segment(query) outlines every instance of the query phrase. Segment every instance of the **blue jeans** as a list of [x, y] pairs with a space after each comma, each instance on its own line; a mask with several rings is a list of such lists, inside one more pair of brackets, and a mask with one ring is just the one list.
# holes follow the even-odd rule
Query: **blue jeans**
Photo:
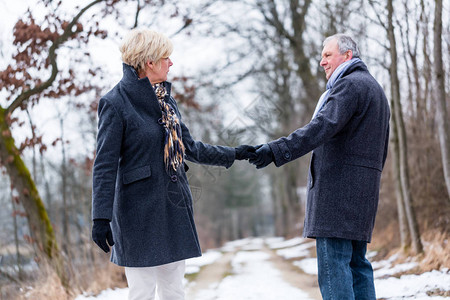
[[324, 300], [376, 300], [372, 266], [365, 256], [367, 248], [367, 242], [335, 238], [316, 238], [316, 242], [318, 266], [318, 280], [321, 293]]

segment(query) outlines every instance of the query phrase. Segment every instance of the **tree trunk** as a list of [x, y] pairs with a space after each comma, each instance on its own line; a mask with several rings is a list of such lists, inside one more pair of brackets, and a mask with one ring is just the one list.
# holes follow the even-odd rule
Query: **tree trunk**
[[302, 102], [305, 108], [305, 116], [308, 120], [314, 111], [317, 102], [322, 92], [318, 83], [317, 76], [312, 73], [310, 65], [310, 57], [307, 56], [308, 50], [303, 36], [306, 29], [306, 18], [308, 11], [311, 6], [312, 2], [311, 0], [304, 0], [301, 5], [298, 0], [290, 0], [289, 3], [291, 18], [291, 25], [293, 29], [293, 35], [290, 43], [294, 57], [295, 64], [297, 65], [296, 71], [297, 75], [301, 79], [306, 95]]
[[22, 264], [19, 246], [18, 228], [17, 221], [17, 212], [16, 203], [13, 194], [13, 188], [11, 188], [11, 192], [12, 210], [13, 222], [14, 234], [14, 238], [16, 254], [16, 261], [18, 269], [18, 278], [19, 280], [23, 280]]
[[36, 148], [34, 143], [36, 142], [36, 138], [35, 125], [34, 125], [30, 114], [28, 109], [26, 109], [26, 112], [28, 117], [29, 123], [32, 133], [32, 143], [33, 141], [32, 154], [32, 177], [33, 181], [37, 182], [37, 172], [36, 153]]
[[273, 212], [273, 220], [274, 232], [276, 236], [283, 236], [283, 228], [282, 221], [283, 219], [281, 209], [281, 200], [279, 196], [278, 190], [280, 190], [278, 178], [278, 170], [274, 170], [270, 175], [271, 180], [270, 180], [272, 188], [271, 189], [272, 208]]
[[393, 7], [392, 0], [388, 0], [387, 4], [388, 18], [388, 22], [387, 33], [390, 44], [390, 53], [391, 61], [390, 70], [393, 110], [394, 112], [396, 131], [398, 139], [399, 153], [400, 179], [405, 208], [411, 239], [413, 251], [418, 254], [423, 252], [423, 247], [420, 239], [420, 235], [414, 209], [409, 180], [409, 171], [407, 161], [407, 141], [406, 132], [401, 109], [400, 92], [400, 86], [397, 67], [397, 54], [395, 34], [393, 24]]
[[[393, 114], [391, 118], [391, 133], [390, 135], [391, 139], [390, 146], [391, 144], [392, 162], [392, 166], [395, 182], [396, 198], [398, 214], [399, 229], [401, 246], [402, 250], [406, 252], [406, 250], [410, 244], [410, 238], [406, 216], [404, 201], [400, 179], [401, 176], [400, 171], [400, 166], [399, 147], [397, 133], [396, 129], [397, 125], [395, 114]], [[391, 96], [391, 107], [394, 107], [394, 104]]]
[[67, 289], [69, 280], [64, 271], [64, 261], [60, 255], [54, 232], [46, 210], [33, 180], [29, 171], [22, 159], [13, 139], [8, 122], [5, 116], [5, 109], [0, 108], [0, 160], [6, 169], [12, 184], [17, 191], [19, 200], [26, 212], [32, 240], [35, 244], [39, 256], [47, 261], [54, 268], [62, 283]]
[[437, 110], [437, 119], [440, 145], [445, 182], [447, 189], [448, 196], [447, 200], [450, 200], [450, 137], [448, 116], [445, 86], [445, 75], [443, 67], [444, 65], [442, 57], [443, 56], [442, 47], [442, 0], [435, 0], [435, 15], [433, 33], [434, 31], [434, 79], [435, 83], [434, 94]]
[[299, 166], [298, 162], [288, 164], [284, 169], [285, 175], [287, 182], [286, 188], [287, 188], [286, 192], [288, 203], [289, 209], [287, 213], [288, 220], [287, 237], [291, 237], [295, 236], [299, 234], [299, 226], [296, 226], [302, 221], [303, 211], [299, 199], [297, 191], [298, 186], [297, 181], [299, 170]]
[[54, 217], [53, 201], [52, 200], [53, 198], [52, 193], [50, 187], [49, 181], [47, 178], [46, 174], [46, 170], [44, 158], [44, 154], [42, 151], [40, 154], [40, 170], [41, 178], [43, 181], [45, 191], [44, 196], [44, 198], [46, 202], [47, 212], [50, 220], [52, 220]]
[[65, 145], [64, 124], [64, 119], [61, 115], [59, 116], [61, 135], [61, 153], [62, 157], [61, 168], [60, 175], [61, 173], [61, 194], [63, 202], [63, 212], [62, 225], [63, 229], [62, 244], [63, 250], [70, 258], [70, 252], [69, 254], [70, 246], [70, 232], [69, 228], [70, 224], [69, 219], [69, 212], [67, 192], [67, 179], [68, 175], [67, 172], [67, 162]]
[[432, 63], [431, 59], [432, 55], [430, 55], [431, 50], [429, 49], [430, 41], [429, 43], [430, 33], [428, 29], [429, 19], [425, 2], [422, 0], [420, 2], [421, 12], [421, 16], [420, 20], [422, 24], [423, 32], [422, 52], [424, 61], [423, 62], [423, 68], [422, 73], [423, 81], [423, 97], [424, 101], [423, 105], [424, 109], [422, 113], [423, 113], [423, 120], [433, 118], [433, 111], [429, 109], [433, 100], [430, 94], [430, 89], [432, 86], [433, 74]]

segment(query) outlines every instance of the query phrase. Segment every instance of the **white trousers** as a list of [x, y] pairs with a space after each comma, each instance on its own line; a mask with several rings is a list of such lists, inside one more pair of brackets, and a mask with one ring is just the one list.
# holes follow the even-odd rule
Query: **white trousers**
[[154, 267], [141, 267], [137, 268], [129, 267], [125, 267], [125, 272], [129, 288], [129, 293], [128, 300], [155, 300], [155, 291], [157, 291], [160, 300], [184, 300], [184, 292], [183, 281], [185, 270], [185, 260], [179, 261]]

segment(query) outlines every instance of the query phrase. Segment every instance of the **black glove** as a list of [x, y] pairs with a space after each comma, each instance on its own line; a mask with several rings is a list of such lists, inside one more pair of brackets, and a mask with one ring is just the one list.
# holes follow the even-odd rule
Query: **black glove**
[[110, 252], [110, 247], [108, 246], [113, 246], [114, 244], [112, 233], [110, 226], [110, 220], [106, 219], [94, 219], [94, 222], [92, 230], [92, 238], [95, 243], [106, 253]]
[[260, 169], [265, 167], [274, 161], [274, 157], [273, 153], [268, 144], [264, 144], [256, 147], [256, 156], [255, 158], [251, 158], [250, 157], [249, 162], [255, 165], [257, 169]]
[[255, 152], [256, 150], [257, 149], [253, 146], [247, 145], [241, 145], [235, 148], [236, 153], [235, 154], [235, 159], [238, 160], [242, 160], [252, 158], [256, 158]]

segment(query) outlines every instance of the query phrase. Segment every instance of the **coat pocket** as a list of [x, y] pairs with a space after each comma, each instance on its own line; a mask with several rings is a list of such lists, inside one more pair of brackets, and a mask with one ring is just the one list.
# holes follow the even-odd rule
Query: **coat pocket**
[[170, 202], [177, 207], [182, 208], [188, 207], [192, 205], [192, 197], [191, 193], [187, 179], [184, 175], [179, 175], [177, 182], [168, 181], [167, 190], [167, 195]]
[[123, 175], [123, 184], [128, 184], [151, 176], [151, 170], [150, 165], [146, 165], [146, 166], [139, 167], [126, 172]]

